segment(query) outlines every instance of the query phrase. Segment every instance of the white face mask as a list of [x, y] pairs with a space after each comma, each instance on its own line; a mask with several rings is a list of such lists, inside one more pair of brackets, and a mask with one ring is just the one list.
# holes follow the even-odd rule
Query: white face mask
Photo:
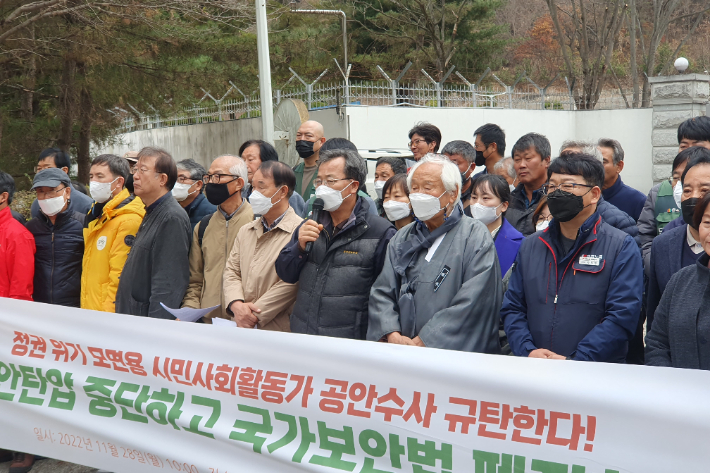
[[502, 203], [495, 207], [491, 207], [485, 206], [479, 203], [472, 204], [470, 207], [472, 217], [480, 221], [484, 224], [487, 225], [495, 221], [499, 216], [497, 210], [502, 204]]
[[409, 199], [415, 216], [421, 221], [426, 221], [437, 215], [440, 211], [445, 209], [447, 207], [441, 207], [440, 200], [439, 199], [448, 191], [444, 191], [438, 198], [429, 194], [417, 193], [410, 194]]
[[[321, 198], [324, 203], [324, 210], [329, 212], [337, 210], [340, 207], [344, 200], [342, 196], [342, 192], [350, 186], [352, 182], [346, 186], [343, 190], [339, 191], [326, 186], [327, 185], [321, 185], [316, 188], [315, 194], [317, 198]], [[351, 194], [347, 197], [349, 197], [353, 194]]]
[[549, 220], [543, 220], [545, 221], [541, 221], [536, 224], [536, 231], [542, 231], [548, 228], [550, 223]]
[[411, 215], [411, 210], [410, 205], [404, 202], [394, 200], [390, 200], [382, 204], [388, 219], [393, 222], [403, 219]]
[[274, 192], [271, 197], [267, 197], [262, 194], [258, 191], [253, 191], [249, 198], [249, 201], [252, 207], [253, 215], [264, 215], [270, 211], [273, 206], [283, 199], [279, 199], [276, 203], [272, 203], [271, 200], [279, 191], [283, 186]]
[[190, 195], [198, 191], [198, 189], [192, 192], [188, 192], [194, 183], [192, 184], [175, 183], [175, 184], [171, 192], [174, 198], [179, 202], [183, 201]]
[[47, 216], [53, 216], [59, 213], [63, 208], [66, 202], [63, 194], [60, 196], [48, 199], [42, 200], [38, 200], [39, 205], [42, 212]]
[[680, 180], [679, 179], [673, 189], [673, 195], [676, 205], [679, 210], [681, 207], [681, 199], [683, 192], [683, 187]]
[[112, 192], [111, 186], [118, 178], [109, 183], [104, 183], [93, 181], [90, 182], [90, 195], [96, 202], [101, 203], [105, 203], [111, 198]]
[[511, 192], [515, 190], [516, 188], [516, 186], [514, 184], [510, 184], [509, 187]]
[[377, 195], [380, 200], [383, 199], [383, 189], [386, 182], [386, 181], [379, 180], [374, 182], [374, 187]]

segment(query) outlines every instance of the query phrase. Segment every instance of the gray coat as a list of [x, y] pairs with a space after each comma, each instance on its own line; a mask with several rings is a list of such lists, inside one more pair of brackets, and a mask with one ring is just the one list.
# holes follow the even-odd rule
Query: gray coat
[[655, 208], [657, 196], [662, 182], [652, 187], [648, 195], [641, 213], [637, 222], [637, 226], [639, 231], [638, 241], [641, 246], [644, 266], [646, 272], [646, 276], [650, 277], [649, 268], [651, 248], [653, 240], [658, 234], [657, 222], [655, 216]]
[[[427, 250], [422, 250], [415, 258], [415, 262], [406, 270], [407, 277], [410, 281], [418, 275], [418, 279], [414, 284], [414, 302], [416, 309], [416, 319], [415, 332], [427, 347], [486, 353], [500, 353], [499, 336], [499, 317], [503, 294], [501, 274], [493, 239], [485, 226], [478, 221], [464, 216], [458, 224], [446, 234], [430, 262], [425, 261]], [[377, 341], [391, 332], [402, 332], [398, 301], [403, 288], [403, 279], [395, 270], [393, 264], [402, 244], [409, 239], [414, 223], [401, 229], [390, 241], [383, 269], [372, 288], [369, 301], [369, 322], [367, 340]], [[446, 265], [450, 270], [436, 290], [436, 283]]]
[[116, 313], [157, 318], [173, 319], [175, 318], [160, 306], [161, 302], [172, 308], [180, 308], [190, 277], [188, 257], [191, 237], [191, 226], [188, 215], [169, 193], [156, 201], [154, 209], [149, 207], [136, 235], [121, 275], [116, 298]]
[[652, 327], [646, 338], [646, 350], [645, 355], [646, 365], [710, 370], [710, 294], [708, 286], [710, 279], [710, 270], [707, 266], [710, 259], [707, 254], [703, 254], [696, 264], [683, 268], [672, 276], [656, 310]]

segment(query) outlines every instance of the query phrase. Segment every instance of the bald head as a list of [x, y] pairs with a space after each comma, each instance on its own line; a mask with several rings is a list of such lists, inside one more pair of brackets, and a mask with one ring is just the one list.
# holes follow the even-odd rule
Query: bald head
[[299, 126], [298, 134], [311, 135], [316, 139], [310, 140], [308, 141], [315, 141], [324, 138], [324, 130], [322, 124], [316, 121], [312, 120], [308, 120]]
[[316, 164], [318, 160], [321, 147], [326, 140], [323, 127], [319, 122], [313, 120], [309, 120], [301, 124], [297, 132], [296, 139], [296, 148], [301, 158], [303, 158], [306, 166], [312, 166]]

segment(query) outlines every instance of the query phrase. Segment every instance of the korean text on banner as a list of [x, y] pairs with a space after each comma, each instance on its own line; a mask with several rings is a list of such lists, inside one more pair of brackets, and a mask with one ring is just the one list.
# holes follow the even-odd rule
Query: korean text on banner
[[583, 473], [705, 471], [710, 461], [707, 440], [710, 436], [710, 373], [698, 371], [516, 358], [197, 324], [187, 324], [3, 299], [0, 310], [0, 447], [47, 456], [117, 472], [183, 471], [204, 473], [290, 471], [382, 473], [386, 472]]

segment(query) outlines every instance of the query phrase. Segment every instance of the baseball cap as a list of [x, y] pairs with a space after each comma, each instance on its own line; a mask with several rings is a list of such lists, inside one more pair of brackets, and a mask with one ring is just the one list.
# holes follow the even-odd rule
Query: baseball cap
[[39, 187], [56, 187], [63, 183], [67, 187], [71, 186], [71, 181], [68, 175], [60, 169], [56, 168], [49, 168], [38, 172], [34, 177], [32, 189]]

